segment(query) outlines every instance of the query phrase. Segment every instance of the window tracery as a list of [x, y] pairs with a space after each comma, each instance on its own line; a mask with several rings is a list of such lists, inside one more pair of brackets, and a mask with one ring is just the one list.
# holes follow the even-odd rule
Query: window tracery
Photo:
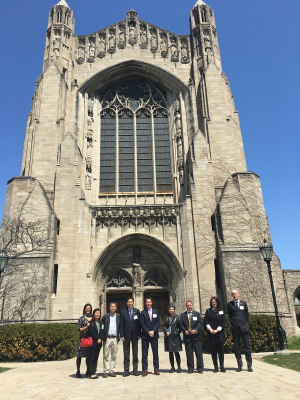
[[168, 287], [168, 280], [167, 278], [162, 271], [158, 270], [159, 269], [155, 269], [150, 271], [146, 274], [144, 282], [144, 286], [153, 286], [158, 287], [156, 286], [163, 287]]

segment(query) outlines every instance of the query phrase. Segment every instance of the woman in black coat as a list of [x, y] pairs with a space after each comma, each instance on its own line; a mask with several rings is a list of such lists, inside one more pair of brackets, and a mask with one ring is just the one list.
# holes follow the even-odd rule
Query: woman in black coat
[[219, 359], [221, 372], [226, 372], [224, 365], [224, 350], [223, 345], [225, 341], [225, 335], [224, 331], [225, 323], [225, 317], [224, 312], [221, 308], [219, 299], [216, 297], [212, 297], [210, 303], [210, 308], [206, 310], [204, 321], [204, 326], [206, 327], [208, 334], [208, 339], [211, 345], [212, 358], [214, 366], [214, 372], [218, 372], [218, 363], [217, 356], [219, 353]]
[[93, 312], [93, 316], [90, 323], [88, 330], [89, 335], [93, 338], [93, 344], [91, 348], [90, 346], [89, 352], [89, 356], [88, 360], [89, 364], [89, 370], [91, 375], [90, 378], [93, 379], [97, 379], [98, 377], [96, 374], [98, 358], [102, 346], [102, 342], [104, 330], [104, 326], [101, 319], [101, 312], [99, 308], [95, 308]]
[[165, 338], [164, 336], [165, 351], [169, 353], [169, 358], [171, 366], [171, 370], [168, 372], [172, 373], [175, 372], [174, 363], [174, 352], [177, 364], [177, 372], [180, 373], [181, 371], [181, 361], [179, 352], [182, 351], [182, 347], [180, 333], [180, 317], [175, 314], [175, 305], [170, 305], [168, 309], [169, 314], [164, 317], [163, 330], [164, 330]]

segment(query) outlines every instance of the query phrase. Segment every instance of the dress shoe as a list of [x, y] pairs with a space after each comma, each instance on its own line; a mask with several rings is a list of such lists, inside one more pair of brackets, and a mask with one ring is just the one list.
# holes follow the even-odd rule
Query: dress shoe
[[203, 374], [203, 369], [198, 369], [198, 373]]
[[82, 378], [81, 374], [78, 372], [76, 372], [75, 378]]
[[175, 372], [175, 368], [173, 366], [169, 371], [169, 373], [174, 373]]
[[218, 367], [217, 366], [215, 367], [214, 368], [213, 372], [216, 373], [218, 372]]
[[181, 367], [178, 367], [176, 371], [177, 373], [181, 373], [182, 371]]
[[192, 369], [189, 369], [188, 372], [188, 374], [190, 374], [194, 372]]
[[123, 376], [124, 377], [128, 377], [129, 376], [129, 372], [127, 371], [126, 371]]
[[253, 369], [250, 367], [248, 367], [248, 372], [253, 372]]
[[104, 373], [103, 378], [106, 378], [110, 375], [108, 373]]
[[110, 372], [109, 375], [111, 377], [116, 377], [116, 374], [114, 372]]
[[160, 375], [160, 373], [158, 369], [155, 369], [154, 372], [155, 375]]
[[235, 371], [237, 372], [241, 372], [242, 370], [242, 366], [238, 366], [237, 370]]
[[132, 375], [133, 374], [135, 376], [139, 376], [139, 373], [137, 371], [133, 371]]
[[148, 375], [148, 371], [144, 370], [142, 374], [142, 377], [146, 377]]
[[221, 372], [226, 373], [226, 370], [222, 364], [220, 368]]

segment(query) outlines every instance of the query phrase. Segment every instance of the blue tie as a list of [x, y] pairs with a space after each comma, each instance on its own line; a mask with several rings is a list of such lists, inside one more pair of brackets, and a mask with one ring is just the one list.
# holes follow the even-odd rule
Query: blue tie
[[236, 303], [235, 301], [237, 310], [239, 310], [239, 306], [237, 301]]

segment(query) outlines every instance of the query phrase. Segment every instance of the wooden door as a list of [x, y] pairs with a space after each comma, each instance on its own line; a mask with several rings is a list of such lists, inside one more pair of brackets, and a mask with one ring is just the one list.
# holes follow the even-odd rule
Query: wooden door
[[159, 311], [160, 319], [160, 325], [164, 324], [163, 323], [164, 316], [168, 314], [168, 308], [170, 300], [169, 296], [169, 292], [149, 291], [150, 292], [146, 291], [144, 293], [144, 299], [148, 296], [152, 297], [153, 304], [153, 308], [158, 310]]
[[112, 293], [107, 293], [106, 298], [107, 312], [109, 312], [109, 305], [111, 302], [115, 302], [117, 305], [117, 313], [119, 313], [124, 309], [126, 308], [126, 300], [129, 296], [133, 296], [131, 292], [114, 292]]

